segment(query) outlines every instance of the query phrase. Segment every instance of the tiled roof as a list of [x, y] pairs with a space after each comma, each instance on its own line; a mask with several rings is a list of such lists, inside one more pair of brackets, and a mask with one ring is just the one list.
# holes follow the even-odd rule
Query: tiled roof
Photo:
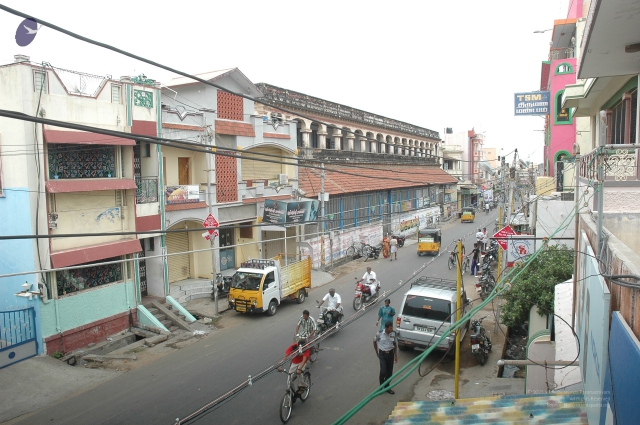
[[291, 199], [291, 195], [279, 195], [277, 196], [262, 197], [252, 198], [247, 198], [243, 199], [243, 203], [248, 204], [263, 202], [267, 199], [274, 200], [282, 200]]
[[[459, 181], [438, 167], [408, 166], [397, 165], [393, 166], [372, 164], [373, 169], [356, 168], [341, 166], [332, 166], [325, 168], [325, 192], [333, 194], [343, 194], [399, 188], [405, 188], [435, 184], [455, 184]], [[299, 188], [308, 193], [319, 193], [321, 185], [320, 170], [300, 167], [298, 173], [298, 182]], [[338, 173], [333, 170], [344, 171], [360, 175], [355, 176]]]
[[403, 402], [398, 403], [384, 425], [400, 425], [423, 424], [439, 425], [444, 424], [488, 424], [503, 425], [526, 424], [588, 424], [583, 395], [578, 393], [553, 393], [542, 395], [512, 395], [493, 397], [451, 400]]
[[266, 138], [286, 139], [290, 139], [290, 134], [276, 133], [263, 132], [263, 137]]
[[193, 209], [201, 208], [205, 208], [208, 206], [206, 202], [200, 201], [201, 202], [193, 203], [186, 203], [170, 204], [165, 206], [165, 211], [173, 211]]
[[215, 130], [217, 134], [232, 135], [252, 137], [255, 137], [255, 132], [253, 127], [250, 123], [235, 121], [223, 120], [217, 119], [215, 122]]

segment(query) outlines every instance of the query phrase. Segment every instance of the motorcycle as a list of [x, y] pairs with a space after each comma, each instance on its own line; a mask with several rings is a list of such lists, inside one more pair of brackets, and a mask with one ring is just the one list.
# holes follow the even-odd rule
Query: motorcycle
[[[317, 324], [316, 336], [320, 336], [324, 333], [336, 323], [333, 323], [331, 317], [333, 316], [328, 314], [329, 311], [327, 307], [321, 306], [316, 306], [321, 309], [318, 315]], [[338, 324], [342, 321], [342, 315], [339, 315], [337, 321]], [[318, 300], [315, 302], [319, 304]]]
[[486, 330], [482, 325], [482, 322], [487, 316], [477, 319], [471, 320], [471, 326], [473, 329], [473, 333], [470, 338], [472, 351], [472, 354], [475, 355], [480, 365], [484, 365], [490, 350], [491, 352], [492, 344], [490, 338], [490, 332]]
[[492, 274], [490, 270], [490, 263], [486, 263], [482, 265], [482, 274], [478, 281], [476, 282], [475, 286], [477, 294], [484, 300], [488, 294], [492, 292], [496, 284], [495, 279]]
[[228, 296], [230, 288], [232, 281], [232, 276], [224, 276], [220, 273], [216, 273], [215, 281], [213, 287], [212, 285], [211, 299], [215, 299], [215, 287], [219, 288], [218, 289], [218, 296]]
[[358, 281], [356, 283], [356, 289], [354, 298], [353, 305], [354, 310], [358, 311], [363, 305], [378, 297], [381, 286], [378, 279], [376, 290], [374, 294], [371, 294], [371, 289], [368, 284], [364, 283], [362, 279], [354, 278]]
[[391, 237], [392, 239], [396, 239], [398, 244], [398, 248], [400, 248], [404, 246], [405, 241], [406, 237], [405, 236], [397, 235], [392, 235]]
[[373, 259], [377, 260], [379, 257], [381, 253], [382, 249], [381, 247], [370, 247], [372, 248], [368, 251], [368, 255], [365, 256], [364, 262], [365, 262], [369, 259]]
[[492, 240], [487, 250], [486, 251], [481, 253], [483, 260], [483, 264], [490, 263], [494, 261], [497, 261], [498, 250], [499, 244], [494, 240]]

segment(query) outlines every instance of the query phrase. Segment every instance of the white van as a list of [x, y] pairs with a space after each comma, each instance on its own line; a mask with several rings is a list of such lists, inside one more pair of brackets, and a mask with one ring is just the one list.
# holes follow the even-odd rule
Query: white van
[[[396, 319], [396, 332], [399, 349], [419, 348], [425, 349], [434, 344], [456, 321], [457, 298], [456, 293], [456, 281], [423, 276], [411, 283], [411, 289], [404, 295], [399, 314]], [[436, 349], [446, 351], [455, 343], [455, 332], [453, 332], [439, 344]], [[461, 296], [463, 307], [460, 314], [461, 318], [471, 308], [472, 302], [467, 298], [463, 286]], [[468, 323], [460, 329], [462, 340], [468, 329]], [[448, 353], [454, 355], [453, 350]]]

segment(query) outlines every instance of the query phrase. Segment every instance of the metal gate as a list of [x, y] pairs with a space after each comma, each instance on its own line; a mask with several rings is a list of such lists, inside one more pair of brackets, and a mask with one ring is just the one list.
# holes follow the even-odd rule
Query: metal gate
[[6, 311], [0, 311], [0, 369], [15, 363], [37, 355], [38, 347], [36, 336], [35, 311], [34, 306], [29, 308]]
[[[176, 255], [172, 255], [167, 257], [169, 276], [169, 283], [187, 279], [190, 277], [190, 263], [189, 254]], [[167, 234], [166, 239], [167, 253], [169, 254], [189, 251], [189, 242], [187, 232], [183, 233], [175, 233]]]
[[142, 250], [137, 257], [139, 258], [138, 262], [139, 276], [141, 296], [148, 296], [147, 281], [146, 270], [145, 251], [144, 246], [146, 242], [143, 238], [142, 243]]

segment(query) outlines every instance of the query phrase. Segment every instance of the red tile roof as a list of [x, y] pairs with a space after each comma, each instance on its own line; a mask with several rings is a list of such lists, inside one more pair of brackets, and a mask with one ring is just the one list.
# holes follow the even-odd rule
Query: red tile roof
[[205, 208], [208, 206], [206, 202], [200, 201], [201, 202], [193, 203], [186, 203], [170, 204], [165, 206], [165, 211], [173, 211], [193, 209], [201, 208]]
[[[325, 193], [343, 194], [421, 186], [433, 184], [455, 184], [459, 181], [438, 167], [433, 166], [371, 165], [373, 169], [356, 168], [345, 166], [332, 166], [325, 168]], [[308, 193], [313, 194], [320, 192], [321, 183], [320, 170], [300, 167], [298, 173], [298, 179], [299, 188]], [[335, 172], [335, 170], [357, 174], [360, 176], [347, 175]]]
[[251, 204], [255, 203], [264, 202], [265, 199], [276, 200], [282, 200], [291, 199], [291, 195], [279, 195], [277, 196], [262, 197], [252, 198], [247, 198], [243, 199], [243, 203], [247, 204]]
[[263, 132], [263, 137], [266, 138], [286, 139], [290, 139], [290, 134], [276, 133]]
[[215, 130], [217, 134], [232, 135], [252, 137], [255, 137], [255, 131], [252, 125], [249, 123], [237, 121], [223, 120], [217, 119], [215, 122]]

